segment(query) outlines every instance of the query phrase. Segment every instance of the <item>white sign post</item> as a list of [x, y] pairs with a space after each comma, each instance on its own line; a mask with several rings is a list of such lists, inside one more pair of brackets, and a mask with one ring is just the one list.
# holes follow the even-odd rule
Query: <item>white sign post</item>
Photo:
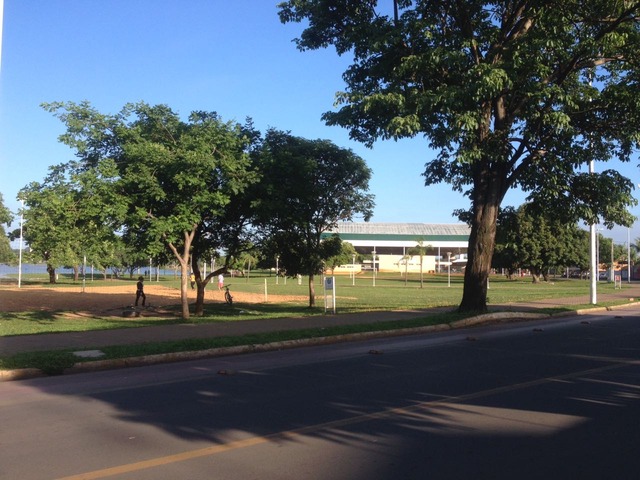
[[[324, 310], [326, 314], [329, 305], [331, 305], [332, 310], [335, 315], [336, 311], [336, 304], [335, 285], [335, 281], [334, 277], [325, 277], [324, 282], [324, 288], [325, 292], [324, 299], [325, 300], [324, 304], [325, 308]], [[331, 304], [328, 303], [328, 294], [331, 298]]]
[[614, 274], [614, 289], [622, 288], [622, 285], [621, 274]]

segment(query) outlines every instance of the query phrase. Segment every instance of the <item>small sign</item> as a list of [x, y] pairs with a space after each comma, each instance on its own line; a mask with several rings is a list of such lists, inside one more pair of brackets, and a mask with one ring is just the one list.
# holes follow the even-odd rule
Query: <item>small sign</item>
[[620, 274], [616, 274], [615, 276], [614, 274], [614, 289], [621, 288], [622, 288], [622, 279]]
[[324, 304], [325, 310], [325, 314], [330, 307], [335, 315], [336, 312], [336, 303], [335, 286], [335, 282], [334, 277], [325, 277], [324, 282], [325, 306]]

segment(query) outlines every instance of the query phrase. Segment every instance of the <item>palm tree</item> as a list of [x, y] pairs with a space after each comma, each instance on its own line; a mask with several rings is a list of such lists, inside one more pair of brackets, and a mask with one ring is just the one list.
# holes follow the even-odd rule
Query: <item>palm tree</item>
[[416, 246], [410, 249], [408, 253], [411, 255], [420, 255], [420, 288], [423, 288], [423, 259], [427, 249], [431, 247], [430, 245], [424, 245], [423, 240], [419, 240]]

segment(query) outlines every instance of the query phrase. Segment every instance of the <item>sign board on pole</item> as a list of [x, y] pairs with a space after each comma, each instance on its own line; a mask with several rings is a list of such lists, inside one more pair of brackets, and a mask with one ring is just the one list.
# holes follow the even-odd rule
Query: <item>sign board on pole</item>
[[621, 288], [622, 288], [621, 284], [622, 284], [621, 274], [615, 274], [614, 279], [614, 289]]
[[330, 296], [331, 302], [331, 307], [334, 314], [336, 313], [336, 304], [335, 285], [335, 281], [334, 277], [325, 277], [324, 281], [325, 299], [325, 312], [326, 314], [329, 305], [328, 300], [328, 296]]

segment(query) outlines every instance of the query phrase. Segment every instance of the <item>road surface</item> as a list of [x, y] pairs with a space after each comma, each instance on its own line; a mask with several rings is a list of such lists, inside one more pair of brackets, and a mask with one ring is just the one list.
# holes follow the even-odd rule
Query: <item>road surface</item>
[[103, 372], [0, 383], [0, 479], [55, 479], [346, 479], [631, 479], [640, 476], [640, 309], [635, 307], [617, 311], [531, 323], [522, 323], [432, 334]]

